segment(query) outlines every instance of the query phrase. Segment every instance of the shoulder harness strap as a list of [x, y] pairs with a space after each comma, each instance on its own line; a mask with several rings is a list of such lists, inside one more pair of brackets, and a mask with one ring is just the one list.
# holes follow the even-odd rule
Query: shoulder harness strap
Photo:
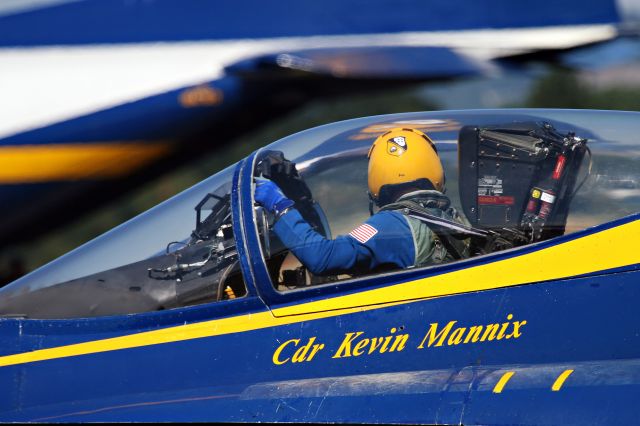
[[437, 236], [452, 256], [456, 259], [461, 259], [468, 256], [464, 256], [465, 245], [462, 240], [471, 237], [476, 237], [487, 238], [490, 234], [485, 231], [471, 227], [465, 225], [433, 214], [419, 203], [412, 200], [402, 200], [385, 206], [380, 210], [391, 210], [398, 211], [403, 214], [426, 223]]

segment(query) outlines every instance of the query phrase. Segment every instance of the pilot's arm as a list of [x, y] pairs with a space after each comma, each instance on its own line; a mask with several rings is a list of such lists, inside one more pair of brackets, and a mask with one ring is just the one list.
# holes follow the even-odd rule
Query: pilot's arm
[[386, 265], [404, 268], [415, 265], [415, 243], [408, 223], [400, 213], [388, 211], [378, 213], [347, 235], [343, 235], [331, 240], [325, 238], [313, 229], [293, 206], [293, 202], [285, 197], [277, 186], [271, 181], [261, 180], [256, 187], [255, 200], [278, 217], [273, 229], [280, 239], [314, 275], [327, 275], [343, 273], [362, 273], [371, 271], [380, 266]]

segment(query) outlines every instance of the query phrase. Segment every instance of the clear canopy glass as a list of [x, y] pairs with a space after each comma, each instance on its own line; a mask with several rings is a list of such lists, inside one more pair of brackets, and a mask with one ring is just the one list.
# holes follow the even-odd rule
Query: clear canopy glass
[[[640, 114], [627, 112], [572, 110], [481, 110], [411, 113], [362, 118], [326, 125], [295, 134], [267, 146], [264, 150], [281, 152], [284, 159], [293, 162], [318, 207], [324, 235], [328, 238], [347, 234], [370, 217], [370, 204], [367, 189], [367, 154], [374, 140], [389, 129], [407, 127], [424, 132], [434, 141], [446, 175], [446, 195], [455, 207], [466, 216], [474, 230], [495, 231], [510, 226], [523, 228], [524, 217], [536, 187], [544, 199], [566, 200], [563, 213], [557, 213], [557, 223], [545, 222], [542, 226], [553, 225], [556, 231], [540, 230], [540, 238], [551, 238], [608, 222], [640, 211]], [[137, 313], [219, 301], [244, 295], [246, 291], [237, 263], [229, 205], [233, 167], [229, 167], [167, 201], [14, 282], [0, 290], [0, 315], [23, 315], [30, 318], [63, 318]], [[544, 154], [545, 144], [522, 134], [521, 129], [544, 129], [545, 123], [571, 147], [573, 153], [552, 150]], [[292, 278], [285, 279], [284, 274], [297, 266], [295, 257], [287, 253], [273, 282], [282, 290], [301, 283]], [[529, 172], [532, 185], [523, 189], [528, 197], [508, 194], [510, 179], [521, 178]], [[571, 173], [563, 189], [548, 187], [555, 174], [562, 174]], [[286, 249], [275, 242], [265, 257], [269, 258]], [[528, 152], [540, 158], [539, 162], [527, 163], [522, 156]], [[537, 199], [535, 215], [542, 215], [542, 201]], [[496, 151], [473, 150], [483, 143]], [[302, 280], [308, 286], [314, 278]], [[500, 149], [510, 149], [520, 157]], [[546, 173], [548, 182], [538, 177]]]
[[[322, 233], [335, 236], [349, 234], [371, 216], [367, 180], [368, 152], [375, 139], [391, 129], [400, 128], [418, 129], [434, 141], [446, 175], [446, 195], [457, 209], [469, 218], [473, 228], [498, 233], [504, 238], [510, 228], [522, 234], [516, 237], [508, 234], [503, 249], [570, 233], [640, 212], [640, 145], [636, 140], [640, 125], [638, 113], [610, 111], [554, 110], [484, 110], [480, 111], [449, 111], [401, 114], [365, 118], [327, 125], [290, 136], [268, 146], [265, 150], [282, 152], [284, 158], [293, 162], [309, 188], [315, 202], [321, 207], [327, 223]], [[282, 262], [272, 279], [280, 291], [342, 279], [354, 278], [352, 274], [322, 278], [310, 276], [308, 270], [301, 270], [296, 258], [289, 253]], [[528, 219], [527, 226], [541, 228], [530, 232], [523, 225], [531, 196], [543, 197], [536, 200], [534, 219]], [[547, 203], [551, 196], [558, 207], [551, 218], [542, 221]], [[544, 142], [545, 126], [558, 138], [557, 146]], [[280, 247], [280, 254], [271, 242], [268, 257], [277, 258], [292, 247]], [[562, 184], [557, 184], [553, 179], [554, 174], [559, 174]], [[523, 188], [518, 194], [514, 194], [514, 186]]]

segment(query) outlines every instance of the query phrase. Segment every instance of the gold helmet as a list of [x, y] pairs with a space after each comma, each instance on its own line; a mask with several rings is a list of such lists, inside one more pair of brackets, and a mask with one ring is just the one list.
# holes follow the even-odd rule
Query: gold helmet
[[433, 142], [427, 135], [415, 129], [409, 128], [394, 128], [379, 136], [374, 142], [369, 151], [368, 182], [369, 194], [376, 204], [381, 206], [393, 201], [390, 197], [399, 190], [405, 187], [409, 189], [433, 189], [443, 192], [445, 180], [444, 171]]

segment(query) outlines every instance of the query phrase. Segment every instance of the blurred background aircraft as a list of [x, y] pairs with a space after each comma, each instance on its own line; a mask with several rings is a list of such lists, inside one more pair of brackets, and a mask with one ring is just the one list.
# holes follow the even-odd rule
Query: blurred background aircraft
[[10, 281], [184, 189], [262, 145], [298, 130], [341, 119], [401, 111], [515, 106], [587, 108], [638, 109], [640, 48], [636, 37], [640, 5], [635, 1], [594, 0], [587, 5], [579, 0], [530, 2], [509, 0], [381, 0], [283, 1], [127, 0], [3, 0], [0, 9], [0, 283]]

